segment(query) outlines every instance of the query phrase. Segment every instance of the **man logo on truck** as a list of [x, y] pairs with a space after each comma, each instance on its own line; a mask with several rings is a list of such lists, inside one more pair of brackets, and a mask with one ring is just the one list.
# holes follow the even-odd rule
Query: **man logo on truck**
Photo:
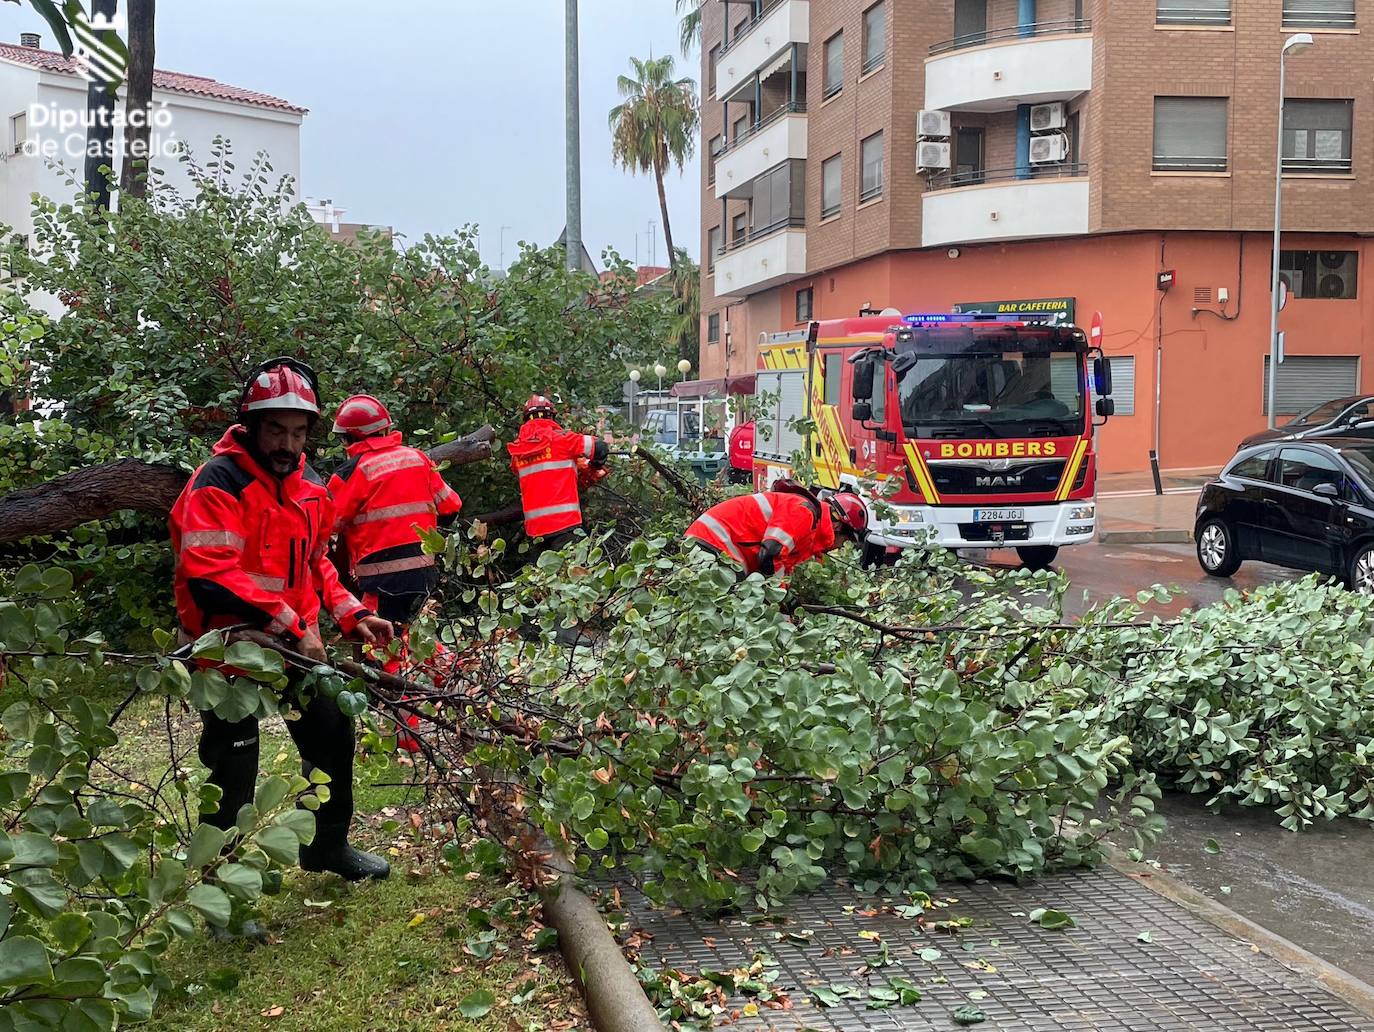
[[993, 487], [1006, 487], [1010, 486], [1018, 487], [1023, 485], [1023, 475], [1017, 474], [1015, 475], [1001, 475], [979, 476], [975, 477], [975, 486], [984, 488]]

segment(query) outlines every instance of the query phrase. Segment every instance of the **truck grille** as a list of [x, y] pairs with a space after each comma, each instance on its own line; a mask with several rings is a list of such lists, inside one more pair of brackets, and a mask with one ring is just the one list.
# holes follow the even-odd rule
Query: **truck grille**
[[1053, 492], [1057, 489], [1065, 467], [1065, 460], [1056, 460], [1014, 464], [1003, 470], [983, 466], [940, 463], [931, 463], [929, 468], [937, 490], [943, 495], [1009, 495]]

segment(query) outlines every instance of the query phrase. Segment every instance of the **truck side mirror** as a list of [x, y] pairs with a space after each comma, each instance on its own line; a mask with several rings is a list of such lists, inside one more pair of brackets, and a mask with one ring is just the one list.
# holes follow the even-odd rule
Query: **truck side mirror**
[[853, 406], [852, 413], [853, 420], [861, 424], [866, 423], [872, 419], [873, 413], [873, 409], [871, 403], [867, 401], [856, 401]]
[[865, 356], [855, 362], [853, 371], [852, 396], [855, 402], [868, 402], [872, 400], [874, 385], [874, 369], [875, 363], [871, 357]]
[[1114, 400], [1108, 397], [1102, 397], [1097, 400], [1096, 405], [1096, 412], [1097, 416], [1105, 418], [1115, 415], [1115, 404]]
[[1104, 398], [1110, 397], [1113, 392], [1112, 385], [1111, 365], [1105, 357], [1096, 357], [1093, 363], [1093, 371], [1095, 386], [1095, 393]]

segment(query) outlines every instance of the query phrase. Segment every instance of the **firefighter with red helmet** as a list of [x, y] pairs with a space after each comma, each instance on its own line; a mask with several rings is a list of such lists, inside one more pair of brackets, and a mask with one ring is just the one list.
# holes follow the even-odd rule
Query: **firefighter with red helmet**
[[609, 455], [608, 445], [596, 437], [566, 430], [557, 423], [555, 407], [548, 398], [534, 394], [525, 405], [523, 426], [516, 440], [507, 445], [513, 469], [519, 480], [526, 532], [532, 537], [542, 537], [551, 548], [563, 547], [582, 524], [579, 484], [579, 460], [586, 461], [589, 471], [601, 471]]
[[332, 430], [344, 439], [348, 459], [329, 480], [335, 524], [353, 578], [363, 593], [363, 603], [383, 618], [399, 624], [409, 624], [435, 586], [438, 577], [435, 556], [424, 552], [420, 532], [452, 524], [462, 507], [460, 496], [446, 483], [427, 454], [404, 444], [384, 404], [371, 395], [354, 395], [339, 407]]
[[769, 491], [727, 499], [703, 513], [686, 531], [688, 538], [715, 554], [729, 557], [742, 566], [747, 574], [760, 573], [768, 577], [778, 570], [789, 572], [805, 561], [819, 557], [848, 541], [860, 544], [868, 528], [868, 511], [859, 496], [849, 491], [813, 491], [789, 481], [780, 481]]
[[[303, 458], [308, 436], [320, 414], [318, 381], [310, 367], [291, 358], [277, 358], [261, 364], [248, 378], [239, 403], [239, 420], [216, 444], [212, 458], [196, 470], [172, 509], [169, 525], [176, 562], [174, 589], [182, 636], [197, 637], [212, 629], [249, 623], [281, 638], [290, 648], [318, 660], [326, 659], [318, 624], [322, 606], [345, 634], [374, 645], [389, 641], [394, 630], [343, 587], [326, 551], [333, 520], [326, 486]], [[293, 676], [291, 701], [301, 715], [286, 724], [307, 769], [318, 768], [330, 776], [329, 797], [317, 810], [315, 839], [300, 849], [301, 867], [313, 871], [331, 871], [351, 880], [386, 877], [390, 866], [381, 858], [354, 848], [346, 841], [353, 811], [352, 770], [355, 744], [353, 723], [329, 696], [298, 697]], [[222, 794], [218, 811], [204, 820], [226, 830], [235, 824], [240, 807], [253, 801], [259, 754], [258, 722], [255, 716], [232, 722], [205, 710], [198, 755]]]

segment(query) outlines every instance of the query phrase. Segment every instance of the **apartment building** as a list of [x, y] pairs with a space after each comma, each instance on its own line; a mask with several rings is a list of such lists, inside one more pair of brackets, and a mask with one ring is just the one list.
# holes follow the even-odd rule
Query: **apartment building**
[[1117, 414], [1101, 432], [1104, 471], [1144, 470], [1152, 448], [1170, 469], [1221, 463], [1243, 435], [1265, 425], [1280, 50], [1291, 33], [1312, 32], [1316, 45], [1288, 58], [1282, 135], [1285, 233], [1279, 260], [1290, 298], [1280, 318], [1286, 356], [1276, 381], [1280, 416], [1337, 396], [1373, 390], [1374, 289], [1365, 286], [1374, 216], [1374, 28], [1360, 23], [1374, 11], [1348, 0], [705, 0], [703, 55], [702, 378], [732, 377], [754, 369], [759, 335], [877, 307], [914, 311], [1036, 311], [1085, 324], [1100, 310], [1116, 385]]

